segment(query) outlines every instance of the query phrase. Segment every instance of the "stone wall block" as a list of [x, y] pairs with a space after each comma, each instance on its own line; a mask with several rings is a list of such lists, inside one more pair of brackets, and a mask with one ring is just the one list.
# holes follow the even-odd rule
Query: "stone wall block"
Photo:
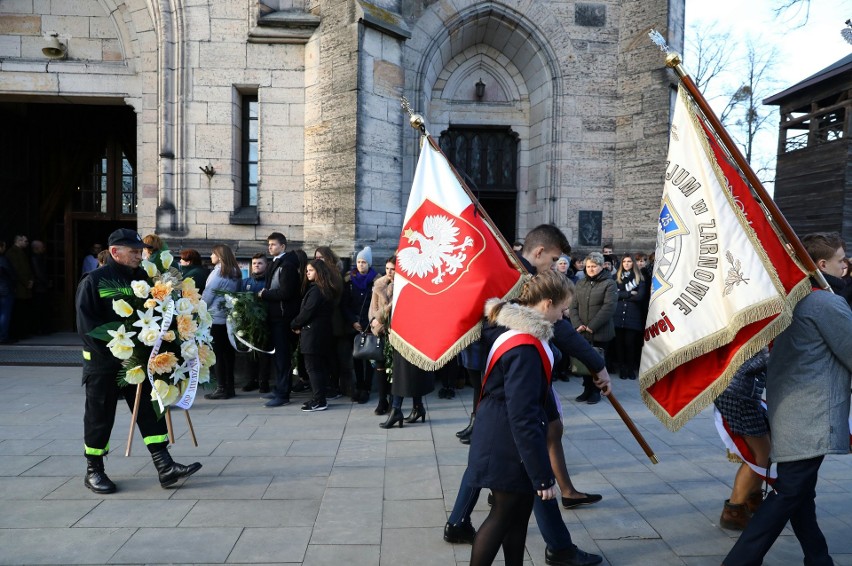
[[227, 125], [198, 125], [196, 128], [196, 157], [203, 159], [223, 159], [230, 158], [232, 154], [232, 148], [231, 127]]
[[[42, 35], [41, 26], [42, 16], [36, 15], [0, 13], [0, 34], [5, 35]], [[0, 6], [0, 10], [5, 9], [5, 4]]]
[[90, 18], [81, 16], [63, 16], [45, 15], [41, 17], [42, 33], [55, 32], [62, 36], [69, 36], [73, 38], [89, 38], [89, 24]]
[[0, 58], [16, 58], [21, 57], [21, 37], [16, 35], [5, 35], [0, 37]]
[[203, 44], [200, 47], [200, 59], [201, 67], [207, 69], [244, 69], [246, 66], [246, 44], [240, 43], [229, 43], [215, 42], [217, 43]]
[[89, 37], [103, 39], [118, 39], [119, 37], [114, 22], [107, 16], [89, 18]]
[[103, 42], [99, 39], [88, 39], [73, 37], [68, 42], [68, 59], [97, 61], [103, 59]]

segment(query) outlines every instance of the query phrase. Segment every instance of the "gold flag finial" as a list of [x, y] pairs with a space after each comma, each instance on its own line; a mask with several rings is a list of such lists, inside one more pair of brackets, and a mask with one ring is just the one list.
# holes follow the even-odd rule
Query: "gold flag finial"
[[425, 121], [422, 115], [413, 112], [412, 108], [407, 98], [404, 95], [401, 99], [401, 107], [409, 116], [409, 125], [413, 128], [421, 132], [422, 135], [427, 136], [429, 135], [425, 127]]

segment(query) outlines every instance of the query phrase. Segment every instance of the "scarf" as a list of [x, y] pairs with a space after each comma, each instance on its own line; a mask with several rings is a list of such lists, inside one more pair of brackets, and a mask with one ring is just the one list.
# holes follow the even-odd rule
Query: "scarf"
[[371, 266], [366, 274], [361, 274], [357, 269], [353, 269], [350, 274], [350, 280], [354, 288], [365, 293], [369, 285], [373, 283], [374, 279], [377, 277], [377, 273]]

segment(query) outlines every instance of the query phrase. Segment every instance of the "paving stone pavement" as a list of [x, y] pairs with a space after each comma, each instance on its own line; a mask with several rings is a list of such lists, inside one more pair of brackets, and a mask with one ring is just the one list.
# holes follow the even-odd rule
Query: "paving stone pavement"
[[[328, 412], [301, 414], [299, 404], [267, 410], [256, 394], [242, 394], [228, 401], [198, 400], [191, 413], [200, 446], [192, 446], [183, 414], [174, 413], [177, 441], [171, 451], [179, 462], [201, 461], [204, 469], [174, 489], [162, 490], [137, 431], [131, 458], [123, 457], [129, 417], [127, 406], [120, 405], [106, 468], [120, 491], [100, 497], [83, 488], [82, 417], [84, 398], [77, 367], [0, 366], [0, 564], [235, 564], [466, 565], [471, 547], [444, 543], [441, 531], [453, 503], [468, 453], [453, 434], [467, 424], [472, 390], [459, 391], [454, 400], [439, 399], [436, 392], [426, 398], [428, 421], [386, 431], [379, 428], [372, 404], [356, 405], [343, 398], [331, 402]], [[566, 412], [564, 444], [569, 469], [577, 489], [604, 494], [601, 503], [562, 514], [579, 547], [605, 556], [604, 564], [615, 566], [718, 565], [738, 535], [717, 526], [723, 500], [729, 495], [736, 466], [727, 462], [708, 410], [675, 433], [668, 432], [642, 404], [635, 381], [614, 380], [615, 392], [655, 451], [661, 463], [652, 465], [606, 401], [593, 406], [572, 401], [581, 389], [577, 380], [555, 384]], [[836, 564], [852, 566], [852, 458], [828, 457], [821, 470], [816, 509]], [[770, 566], [802, 564], [801, 551], [788, 526], [764, 562]], [[526, 566], [543, 566], [545, 547], [533, 518], [528, 529]], [[477, 526], [488, 513], [483, 496], [473, 517]]]

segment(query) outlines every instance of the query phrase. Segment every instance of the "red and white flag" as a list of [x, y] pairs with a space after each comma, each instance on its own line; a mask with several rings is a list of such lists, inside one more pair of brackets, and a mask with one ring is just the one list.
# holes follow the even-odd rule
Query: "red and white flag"
[[672, 122], [669, 151], [659, 223], [650, 301], [640, 368], [640, 387], [645, 404], [671, 430], [676, 430], [711, 403], [725, 388], [740, 365], [768, 343], [790, 323], [793, 305], [811, 291], [806, 270], [792, 258], [749, 188], [696, 111], [686, 90], [681, 86]]
[[523, 271], [503, 237], [479, 212], [453, 169], [432, 138], [427, 136], [423, 143], [413, 182], [398, 248], [390, 333], [390, 342], [402, 356], [422, 369], [433, 370], [443, 366], [469, 344], [479, 338], [484, 305], [488, 298], [514, 296], [520, 289]]

